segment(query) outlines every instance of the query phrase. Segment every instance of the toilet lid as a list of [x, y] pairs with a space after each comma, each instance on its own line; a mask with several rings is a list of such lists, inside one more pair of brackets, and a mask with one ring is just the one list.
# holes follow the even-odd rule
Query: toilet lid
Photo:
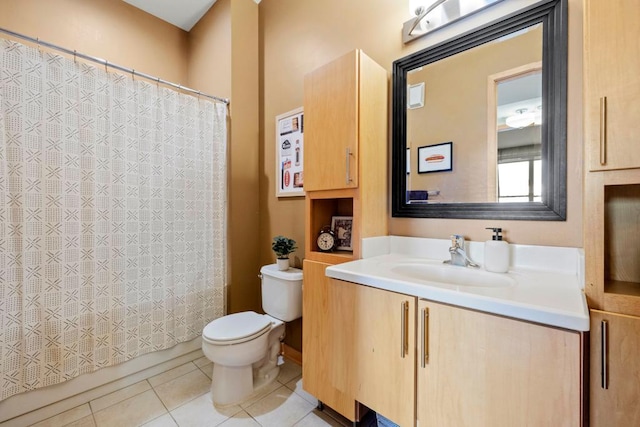
[[247, 340], [260, 335], [271, 328], [271, 322], [269, 317], [250, 311], [225, 315], [209, 323], [203, 330], [203, 337], [210, 341], [230, 344], [232, 341]]

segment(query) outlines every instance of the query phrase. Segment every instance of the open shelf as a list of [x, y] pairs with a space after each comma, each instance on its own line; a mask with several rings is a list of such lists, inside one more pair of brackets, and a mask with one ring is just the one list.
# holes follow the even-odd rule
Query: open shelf
[[627, 184], [623, 185], [605, 185], [604, 238], [604, 266], [605, 292], [610, 293], [636, 295], [640, 295], [640, 184]]
[[310, 236], [307, 240], [306, 247], [306, 258], [314, 260], [333, 264], [351, 261], [354, 259], [359, 251], [359, 242], [356, 230], [356, 226], [355, 221], [352, 225], [351, 238], [351, 244], [354, 251], [345, 251], [323, 252], [318, 249], [316, 237], [321, 229], [326, 226], [331, 226], [333, 217], [340, 216], [354, 217], [354, 192], [347, 190], [344, 191], [318, 192], [308, 193], [307, 202], [308, 215], [307, 228], [307, 235]]
[[640, 283], [634, 282], [630, 282], [611, 280], [607, 280], [605, 283], [605, 292], [609, 294], [625, 295], [634, 296], [640, 298]]
[[617, 183], [613, 185], [604, 185], [604, 239], [603, 244], [604, 266], [604, 305], [607, 310], [632, 315], [640, 315], [640, 184], [636, 183], [621, 184]]

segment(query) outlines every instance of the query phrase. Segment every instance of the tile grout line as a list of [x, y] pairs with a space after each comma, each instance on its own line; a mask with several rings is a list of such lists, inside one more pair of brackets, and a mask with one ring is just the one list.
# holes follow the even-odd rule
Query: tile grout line
[[[145, 422], [145, 424], [154, 421], [168, 413], [172, 420], [176, 425], [180, 426], [177, 420], [169, 409], [160, 397], [155, 387], [150, 382], [148, 378], [142, 381], [150, 388], [141, 392], [128, 397], [126, 400], [133, 398], [151, 389], [158, 400], [160, 401], [166, 412], [152, 419]], [[265, 394], [262, 398], [252, 404], [252, 406], [266, 399], [269, 395], [278, 390], [284, 389], [305, 400], [307, 400], [294, 389], [287, 387], [288, 383], [296, 379], [299, 376], [294, 376], [285, 382], [276, 378], [276, 382], [280, 385], [275, 390], [270, 393]], [[96, 413], [122, 402], [122, 401], [114, 403], [99, 410], [95, 411], [90, 401], [86, 402], [88, 406], [95, 426], [98, 427]], [[247, 409], [250, 407], [244, 408], [239, 405], [239, 411], [225, 419], [222, 423], [226, 422], [230, 419], [242, 412], [246, 413], [256, 424], [262, 426], [262, 425]], [[191, 363], [194, 368], [179, 376], [170, 380], [172, 381], [189, 374], [197, 369], [204, 375], [209, 377], [200, 366], [198, 366], [192, 361]], [[202, 396], [202, 394], [184, 402], [179, 406], [173, 409], [177, 409]], [[298, 423], [314, 410], [311, 411], [295, 422]], [[111, 393], [115, 393], [131, 386], [126, 386]], [[169, 381], [155, 385], [160, 386], [169, 382]], [[101, 396], [92, 400], [96, 400], [105, 396]], [[339, 421], [330, 416], [328, 418]]]
[[[199, 370], [204, 374], [205, 374], [205, 376], [211, 380], [211, 379], [207, 373], [201, 368], [203, 367], [198, 367]], [[206, 364], [205, 366], [207, 366]]]
[[91, 412], [91, 416], [93, 420], [93, 425], [96, 427], [98, 427], [98, 424], [93, 410], [90, 404], [89, 403], [89, 407]]
[[[194, 368], [186, 372], [181, 375], [171, 379], [164, 381], [161, 383], [156, 384], [156, 386], [159, 386], [167, 383], [181, 377], [199, 369], [199, 367], [192, 361], [191, 361], [172, 369], [173, 370], [189, 364], [193, 365]], [[154, 376], [146, 379], [149, 383], [149, 385], [153, 388], [155, 387], [149, 380], [153, 378], [167, 373], [171, 371], [172, 370], [169, 370]]]
[[[156, 390], [152, 385], [151, 388], [158, 399], [162, 404], [165, 408], [177, 426], [181, 427], [177, 420], [173, 417], [172, 410], [169, 410], [169, 409], [162, 400]], [[189, 400], [184, 402], [180, 405], [173, 409], [175, 410], [202, 396], [203, 395], [199, 395]], [[172, 381], [188, 374], [195, 370], [192, 370], [184, 374], [171, 380]], [[196, 365], [196, 369], [199, 370], [206, 376], [200, 369]], [[164, 384], [164, 383], [158, 384], [158, 386]]]
[[[178, 421], [174, 419], [171, 413], [166, 406], [160, 397], [157, 393], [155, 389], [148, 380], [146, 380], [149, 384], [150, 388], [153, 392], [157, 399], [158, 399], [165, 409], [167, 414], [171, 417], [175, 424], [179, 427]], [[164, 414], [159, 415], [159, 416], [145, 422], [143, 425], [153, 421], [165, 415], [166, 414]], [[182, 374], [185, 375], [187, 374]]]
[[152, 388], [150, 384], [147, 379], [145, 379], [133, 384], [126, 386], [107, 394], [98, 397], [87, 402], [92, 414], [105, 410], [113, 406], [123, 402], [127, 400], [140, 395], [144, 393], [149, 390], [144, 390], [130, 396], [125, 399], [118, 401], [96, 411], [95, 412], [91, 403], [91, 402], [105, 397], [112, 394], [119, 392], [127, 388], [129, 388], [142, 382], [146, 382], [150, 389]]
[[[171, 412], [167, 407], [158, 394], [154, 387], [150, 385], [152, 390], [154, 394], [158, 399], [161, 403], [165, 409], [171, 416], [173, 419], [173, 417], [171, 414]], [[175, 421], [177, 425], [179, 425], [175, 419], [174, 418], [174, 423]]]

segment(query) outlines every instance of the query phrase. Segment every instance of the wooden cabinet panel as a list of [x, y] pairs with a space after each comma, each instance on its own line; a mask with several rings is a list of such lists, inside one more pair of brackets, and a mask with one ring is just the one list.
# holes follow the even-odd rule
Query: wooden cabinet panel
[[388, 114], [388, 72], [360, 50], [355, 50], [305, 75], [304, 85], [305, 132], [304, 181], [305, 192], [316, 191], [365, 188], [365, 191], [377, 194], [381, 187], [386, 188], [387, 174], [380, 171], [387, 169], [388, 134], [387, 130]]
[[[581, 334], [421, 300], [418, 303], [418, 318], [428, 309], [427, 325], [429, 358], [425, 366], [417, 368], [417, 418], [420, 426], [466, 426], [581, 426]], [[419, 351], [421, 352], [424, 329], [418, 332]]]
[[[591, 352], [590, 405], [590, 427], [617, 427], [640, 426], [640, 421], [640, 363], [640, 317], [627, 316], [606, 312], [591, 310]], [[603, 348], [602, 322], [606, 322], [607, 334]], [[603, 368], [606, 367], [607, 376], [603, 379]], [[603, 365], [603, 353], [607, 357]]]
[[588, 167], [592, 170], [600, 170], [634, 168], [640, 167], [640, 146], [637, 141], [638, 126], [636, 121], [640, 115], [640, 80], [638, 73], [640, 66], [640, 27], [638, 23], [638, 10], [640, 10], [640, 0], [590, 0], [585, 2], [584, 48], [585, 52], [585, 129], [587, 145]]
[[303, 271], [304, 278], [303, 303], [303, 349], [302, 356], [303, 388], [308, 392], [350, 420], [355, 422], [355, 402], [350, 381], [353, 377], [350, 373], [353, 354], [353, 337], [350, 326], [354, 324], [352, 303], [355, 289], [342, 286], [335, 286], [331, 279], [325, 276], [325, 269], [331, 264], [305, 260]]
[[359, 51], [355, 50], [325, 65], [306, 75], [304, 80], [305, 140], [304, 173], [304, 191], [312, 191], [333, 189], [354, 188], [358, 186], [358, 69]]
[[373, 409], [401, 426], [414, 426], [415, 418], [415, 317], [416, 298], [392, 292], [335, 280], [335, 286], [351, 287], [356, 289], [356, 303], [352, 308], [355, 312], [355, 355], [358, 362], [353, 372], [357, 377], [354, 393], [356, 400]]

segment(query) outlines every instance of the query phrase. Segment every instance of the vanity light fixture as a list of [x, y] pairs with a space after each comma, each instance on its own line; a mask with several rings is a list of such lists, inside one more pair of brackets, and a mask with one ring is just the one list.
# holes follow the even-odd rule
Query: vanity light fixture
[[523, 128], [535, 124], [536, 118], [534, 113], [530, 112], [525, 108], [521, 108], [516, 110], [516, 114], [511, 116], [507, 117], [505, 121], [506, 125], [512, 128]]
[[419, 0], [420, 5], [414, 6], [412, 11], [416, 16], [411, 18], [403, 24], [402, 36], [404, 44], [421, 37], [434, 30], [456, 21], [464, 17], [479, 11], [503, 0]]

